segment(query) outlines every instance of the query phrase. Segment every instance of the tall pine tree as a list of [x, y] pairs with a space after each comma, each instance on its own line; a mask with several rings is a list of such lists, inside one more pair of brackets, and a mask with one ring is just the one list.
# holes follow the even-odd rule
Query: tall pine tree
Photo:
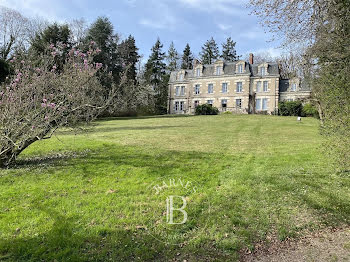
[[175, 47], [173, 42], [171, 42], [168, 52], [167, 57], [167, 63], [168, 61], [167, 69], [170, 71], [174, 71], [178, 69], [179, 65], [179, 55]]
[[123, 68], [127, 69], [126, 75], [127, 79], [135, 84], [136, 84], [137, 80], [137, 64], [140, 58], [139, 54], [138, 53], [138, 49], [136, 46], [135, 40], [133, 36], [129, 35], [128, 39], [123, 40], [119, 46], [119, 51], [122, 64]]
[[152, 87], [155, 93], [155, 109], [156, 113], [161, 114], [165, 114], [167, 111], [167, 104], [168, 86], [169, 76], [166, 72], [166, 65], [164, 61], [166, 56], [162, 50], [163, 46], [158, 38], [155, 44], [151, 50], [152, 52], [145, 66], [145, 74], [144, 72], [145, 82]]
[[216, 61], [215, 60], [219, 58], [219, 49], [217, 44], [213, 38], [212, 36], [211, 39], [206, 42], [202, 48], [202, 51], [200, 52], [200, 56], [203, 64], [211, 64]]
[[187, 43], [185, 48], [183, 52], [181, 67], [181, 69], [193, 69], [193, 55], [190, 48], [189, 44]]
[[238, 58], [237, 53], [235, 48], [236, 44], [237, 43], [233, 41], [231, 37], [228, 37], [226, 40], [226, 42], [222, 44], [222, 53], [221, 58], [226, 61], [229, 62], [233, 62], [238, 60]]
[[[118, 48], [119, 36], [114, 33], [114, 28], [112, 24], [107, 17], [99, 17], [90, 27], [88, 31], [85, 41], [87, 47], [91, 41], [95, 41], [98, 47], [102, 51], [94, 57], [94, 62], [102, 63], [104, 67], [107, 67], [107, 73], [112, 73], [113, 79], [116, 83], [120, 81], [120, 74], [122, 70], [120, 62], [120, 56], [118, 52]], [[111, 84], [108, 77], [102, 73], [100, 73], [101, 82], [105, 87], [110, 88]]]

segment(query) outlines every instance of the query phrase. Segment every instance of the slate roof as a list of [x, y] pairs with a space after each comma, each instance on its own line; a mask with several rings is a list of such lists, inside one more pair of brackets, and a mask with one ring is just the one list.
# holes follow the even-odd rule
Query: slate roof
[[[224, 63], [224, 70], [223, 68], [224, 75], [234, 75], [236, 72], [236, 64], [242, 61], [236, 61], [238, 62], [234, 62]], [[215, 69], [217, 65], [216, 64], [212, 64], [210, 65], [203, 65], [203, 71], [201, 72], [201, 76], [215, 76]], [[250, 65], [249, 63], [245, 62], [245, 72], [250, 72], [252, 77], [253, 76], [259, 76], [258, 71], [258, 64]], [[271, 75], [279, 75], [279, 67], [277, 63], [268, 63], [268, 73]], [[186, 74], [185, 75], [185, 79], [192, 78], [194, 77], [194, 70], [185, 70]], [[181, 70], [177, 70], [179, 71], [171, 72], [170, 81], [176, 81], [176, 74]]]

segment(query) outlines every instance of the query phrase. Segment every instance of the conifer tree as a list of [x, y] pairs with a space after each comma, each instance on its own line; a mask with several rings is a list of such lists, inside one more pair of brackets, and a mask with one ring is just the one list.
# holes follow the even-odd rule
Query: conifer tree
[[167, 57], [167, 63], [168, 61], [167, 69], [170, 71], [174, 71], [178, 69], [179, 65], [179, 55], [175, 47], [173, 42], [171, 42], [168, 52]]
[[189, 44], [187, 43], [185, 48], [183, 52], [181, 67], [181, 69], [192, 69], [193, 67], [193, 55], [190, 48]]
[[219, 49], [217, 44], [213, 38], [212, 36], [211, 39], [206, 42], [202, 48], [202, 51], [200, 52], [200, 56], [203, 64], [211, 64], [216, 61], [215, 60], [219, 58]]
[[231, 62], [237, 61], [238, 59], [237, 53], [235, 48], [236, 44], [237, 43], [233, 41], [231, 37], [228, 37], [225, 43], [222, 44], [222, 53], [221, 57], [224, 61]]
[[152, 52], [145, 66], [145, 71], [144, 75], [146, 84], [150, 85], [153, 89], [155, 93], [155, 109], [156, 113], [161, 114], [165, 114], [167, 111], [167, 104], [168, 86], [169, 76], [166, 72], [166, 65], [164, 61], [166, 56], [162, 50], [163, 46], [158, 38], [155, 44], [151, 50]]
[[123, 40], [119, 46], [119, 51], [123, 68], [125, 68], [129, 71], [126, 72], [127, 79], [135, 84], [136, 84], [137, 80], [137, 64], [140, 58], [139, 54], [138, 53], [138, 49], [136, 46], [135, 40], [133, 36], [129, 35], [128, 39]]

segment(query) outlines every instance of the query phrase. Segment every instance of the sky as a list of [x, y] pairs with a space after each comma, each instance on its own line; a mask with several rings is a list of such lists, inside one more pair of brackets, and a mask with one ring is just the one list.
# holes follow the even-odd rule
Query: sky
[[113, 24], [116, 32], [125, 38], [130, 34], [135, 37], [140, 54], [144, 55], [144, 61], [148, 58], [152, 46], [159, 37], [164, 46], [165, 52], [168, 48], [172, 40], [181, 55], [186, 43], [189, 43], [195, 56], [199, 54], [202, 45], [213, 36], [220, 47], [227, 37], [231, 37], [235, 41], [238, 54], [244, 56], [251, 52], [256, 54], [269, 52], [271, 56], [276, 56], [281, 53], [279, 47], [279, 41], [272, 41], [272, 35], [266, 32], [254, 15], [250, 15], [251, 11], [247, 5], [248, 0], [113, 0], [4, 0], [0, 0], [0, 5], [15, 9], [28, 17], [43, 17], [51, 22], [56, 21], [63, 23], [79, 18], [85, 18], [87, 22], [92, 23], [98, 16], [107, 16]]

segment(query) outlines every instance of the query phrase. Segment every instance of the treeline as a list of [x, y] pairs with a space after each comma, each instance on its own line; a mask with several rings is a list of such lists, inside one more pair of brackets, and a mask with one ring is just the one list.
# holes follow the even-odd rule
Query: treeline
[[[76, 19], [67, 24], [49, 23], [39, 18], [31, 19], [25, 17], [17, 11], [0, 6], [0, 81], [4, 81], [11, 72], [9, 61], [15, 57], [30, 53], [35, 54], [39, 61], [41, 55], [48, 51], [48, 46], [64, 45], [66, 52], [72, 47], [83, 52], [87, 52], [91, 43], [95, 43], [100, 51], [94, 58], [93, 62], [101, 65], [103, 69], [99, 71], [98, 75], [107, 95], [113, 84], [119, 85], [123, 77], [124, 84], [120, 86], [118, 92], [119, 96], [116, 103], [107, 110], [103, 115], [110, 116], [144, 114], [165, 114], [167, 110], [168, 83], [171, 71], [182, 69], [192, 69], [196, 57], [193, 53], [189, 44], [186, 44], [181, 56], [172, 42], [167, 52], [163, 51], [163, 45], [159, 38], [151, 49], [151, 53], [146, 63], [142, 63], [138, 48], [134, 37], [130, 35], [125, 39], [121, 38], [108, 18], [100, 17], [90, 25], [83, 19]], [[221, 53], [217, 44], [212, 37], [203, 46], [201, 51], [197, 57], [203, 64], [211, 64], [219, 58], [229, 62], [239, 60], [235, 47], [236, 43], [229, 37], [223, 44]], [[57, 63], [59, 68], [63, 66], [65, 57], [63, 55]]]

